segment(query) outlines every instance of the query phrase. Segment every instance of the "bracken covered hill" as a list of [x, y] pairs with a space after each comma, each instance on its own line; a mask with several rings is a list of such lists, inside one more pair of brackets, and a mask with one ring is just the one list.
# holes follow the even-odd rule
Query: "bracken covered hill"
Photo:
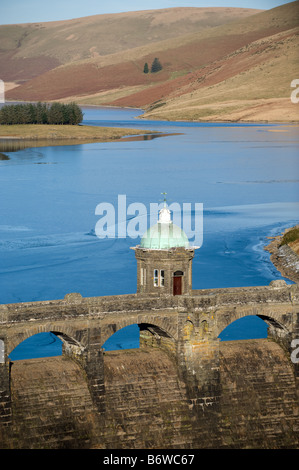
[[[167, 31], [177, 31], [175, 37], [148, 44], [135, 42], [137, 47], [104, 55], [96, 54], [86, 59], [82, 57], [43, 73], [8, 92], [6, 98], [18, 100], [75, 100], [80, 103], [138, 107], [146, 111], [145, 117], [154, 119], [236, 121], [299, 121], [298, 108], [291, 100], [291, 81], [296, 77], [298, 66], [299, 1], [295, 1], [286, 5], [266, 11], [259, 12], [247, 10], [242, 12], [243, 17], [225, 19], [226, 24], [216, 25], [206, 22], [220, 9], [211, 9], [202, 16], [196, 27], [196, 32], [181, 34], [172, 15], [176, 9], [151, 11], [151, 25], [159, 24], [158, 12], [165, 11], [169, 14]], [[144, 62], [151, 63], [157, 56], [164, 67], [159, 73], [143, 73]], [[190, 19], [182, 18], [190, 26]], [[59, 60], [58, 55], [50, 60]], [[233, 9], [224, 9], [227, 13]]]
[[91, 16], [64, 21], [8, 25], [0, 25], [0, 49], [1, 79], [5, 81], [24, 82], [58, 66], [92, 58], [99, 58], [138, 47], [191, 33], [200, 31], [230, 22], [236, 19], [246, 17], [258, 11], [244, 8], [172, 8], [166, 9]]

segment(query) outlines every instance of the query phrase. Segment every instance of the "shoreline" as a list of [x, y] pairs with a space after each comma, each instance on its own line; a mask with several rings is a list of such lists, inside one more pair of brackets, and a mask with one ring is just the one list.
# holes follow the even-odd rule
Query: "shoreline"
[[29, 144], [37, 143], [47, 145], [51, 144], [56, 145], [68, 145], [82, 143], [105, 142], [112, 142], [124, 138], [129, 137], [133, 138], [134, 136], [139, 137], [155, 134], [159, 135], [159, 132], [147, 130], [140, 130], [128, 128], [104, 127], [81, 125], [76, 126], [68, 125], [31, 124], [30, 124], [19, 124], [15, 125], [0, 125], [0, 144], [4, 145], [10, 142]]
[[271, 239], [270, 243], [263, 248], [270, 253], [270, 259], [272, 263], [281, 274], [284, 277], [296, 283], [299, 283], [299, 256], [288, 244], [281, 246], [280, 245], [284, 235], [293, 228], [298, 227], [299, 229], [299, 225], [285, 229], [282, 234], [274, 237], [268, 237], [268, 239]]
[[[145, 114], [149, 111], [145, 108], [133, 106], [102, 105], [94, 104], [88, 104], [82, 103], [78, 104], [81, 108], [84, 107], [106, 108], [113, 109], [136, 110], [141, 111], [142, 115], [135, 117], [135, 119], [141, 120], [170, 122], [195, 123], [204, 123], [243, 124], [254, 124], [258, 125], [262, 124], [285, 125], [299, 125], [299, 120], [268, 120], [240, 119], [242, 118], [222, 120], [218, 119], [196, 119], [198, 120], [191, 119], [187, 120], [182, 119], [154, 118]], [[33, 103], [37, 103], [37, 101], [28, 101], [8, 100], [3, 104]], [[56, 102], [56, 101], [60, 102], [62, 100], [50, 100], [49, 103]], [[1, 124], [0, 127], [1, 130]]]
[[199, 123], [222, 124], [246, 124], [259, 125], [263, 124], [276, 125], [294, 125], [299, 126], [299, 121], [277, 121], [261, 120], [257, 121], [253, 120], [244, 120], [240, 119], [232, 120], [191, 120], [186, 120], [162, 119], [156, 119], [149, 117], [151, 116], [142, 115], [142, 117], [136, 117], [136, 119], [152, 121], [172, 122], [183, 123]]

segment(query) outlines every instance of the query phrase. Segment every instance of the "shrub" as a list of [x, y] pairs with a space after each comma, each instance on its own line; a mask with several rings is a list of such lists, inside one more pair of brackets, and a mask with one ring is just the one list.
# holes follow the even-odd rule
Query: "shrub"
[[280, 246], [282, 246], [286, 244], [288, 244], [295, 241], [299, 239], [299, 227], [295, 227], [287, 232], [288, 233], [285, 233], [280, 244]]

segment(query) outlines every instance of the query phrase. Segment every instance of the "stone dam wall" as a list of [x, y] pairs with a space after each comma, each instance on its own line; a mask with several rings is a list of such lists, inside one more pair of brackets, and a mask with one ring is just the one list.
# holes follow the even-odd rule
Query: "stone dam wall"
[[220, 342], [220, 352], [219, 382], [211, 386], [200, 406], [195, 406], [198, 391], [193, 383], [188, 383], [188, 377], [181, 376], [175, 359], [171, 354], [149, 346], [136, 350], [108, 352], [104, 356], [104, 377], [103, 406], [99, 410], [93, 403], [84, 371], [79, 364], [64, 356], [51, 358], [16, 361], [11, 366], [12, 422], [11, 427], [0, 427], [0, 448], [59, 449], [87, 448], [92, 449], [189, 449], [212, 448], [299, 448], [299, 417], [298, 386], [289, 357], [277, 343], [270, 340], [257, 340]]

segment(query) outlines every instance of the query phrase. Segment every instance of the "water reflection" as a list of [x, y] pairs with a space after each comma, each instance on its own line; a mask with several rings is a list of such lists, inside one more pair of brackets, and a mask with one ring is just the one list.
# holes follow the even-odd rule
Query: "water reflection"
[[183, 135], [180, 133], [171, 133], [167, 134], [163, 133], [156, 133], [154, 134], [149, 134], [134, 136], [124, 137], [116, 140], [116, 142], [120, 142], [137, 141], [148, 141], [161, 137], [173, 136], [178, 135]]
[[0, 153], [0, 160], [9, 160], [10, 159], [9, 156], [6, 155], [2, 153]]
[[[36, 140], [32, 139], [0, 139], [0, 152], [13, 152], [21, 150], [28, 148], [41, 147], [45, 147], [77, 145], [101, 142], [105, 142], [98, 139], [57, 139], [53, 140], [49, 139], [40, 139]], [[140, 141], [147, 141], [155, 139], [161, 137], [181, 135], [177, 133], [171, 133], [167, 134], [158, 132], [152, 134], [136, 135], [126, 137], [126, 136], [117, 139], [109, 140], [110, 143], [117, 142]], [[3, 158], [2, 159], [0, 155], [0, 160], [10, 159], [8, 158]]]
[[[14, 152], [28, 148], [36, 147], [55, 146], [66, 145], [70, 145], [74, 143], [78, 144], [78, 142], [71, 142], [68, 140], [35, 140], [27, 139], [29, 140], [11, 139], [0, 139], [0, 152]], [[84, 143], [86, 142], [81, 142]]]

